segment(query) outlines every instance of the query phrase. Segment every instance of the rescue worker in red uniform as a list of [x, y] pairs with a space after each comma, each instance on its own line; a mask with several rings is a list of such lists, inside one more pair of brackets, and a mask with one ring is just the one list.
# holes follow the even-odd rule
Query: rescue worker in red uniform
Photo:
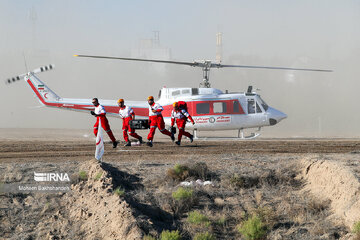
[[153, 143], [152, 143], [156, 128], [158, 127], [161, 133], [167, 135], [174, 141], [175, 139], [174, 135], [167, 130], [165, 128], [165, 123], [161, 112], [163, 111], [163, 107], [159, 104], [154, 102], [154, 98], [153, 96], [149, 96], [147, 100], [148, 100], [149, 108], [149, 113], [150, 131], [147, 138], [148, 140], [147, 145], [151, 147], [153, 146]]
[[175, 119], [176, 120], [176, 124], [179, 130], [178, 139], [178, 141], [174, 142], [178, 145], [182, 144], [181, 143], [182, 136], [184, 135], [190, 139], [190, 142], [193, 142], [193, 135], [192, 135], [188, 132], [185, 131], [185, 126], [188, 118], [192, 123], [194, 126], [195, 122], [194, 121], [188, 112], [184, 109], [180, 109], [178, 104], [179, 103], [175, 102], [173, 104], [173, 109], [171, 115], [171, 127], [173, 127], [175, 123]]
[[130, 121], [135, 119], [135, 114], [132, 108], [124, 104], [124, 99], [120, 99], [117, 101], [119, 108], [120, 106], [119, 115], [123, 120], [123, 128], [122, 126], [124, 140], [126, 141], [125, 147], [126, 146], [131, 146], [131, 142], [129, 140], [128, 133], [127, 133], [129, 130], [129, 135], [139, 140], [141, 144], [142, 143], [143, 143], [142, 137], [135, 133], [135, 129], [132, 129], [130, 126]]
[[110, 126], [106, 117], [106, 112], [103, 106], [99, 104], [98, 99], [93, 97], [92, 102], [95, 107], [94, 111], [89, 112], [98, 119], [97, 120], [94, 126], [94, 132], [95, 136], [97, 136], [98, 130], [99, 120], [101, 120], [101, 125], [105, 132], [107, 133], [113, 144], [113, 148], [116, 148], [118, 143], [115, 138], [110, 128]]

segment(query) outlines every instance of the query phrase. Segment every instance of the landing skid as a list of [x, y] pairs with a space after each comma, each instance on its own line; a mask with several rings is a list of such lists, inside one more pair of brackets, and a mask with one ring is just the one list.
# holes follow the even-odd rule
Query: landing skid
[[201, 139], [218, 138], [223, 138], [234, 139], [249, 140], [254, 139], [260, 136], [261, 134], [260, 132], [261, 128], [258, 128], [258, 130], [254, 132], [249, 135], [245, 136], [244, 134], [244, 130], [242, 129], [238, 129], [238, 136], [236, 137], [199, 137], [197, 133], [197, 129], [193, 130], [193, 133], [194, 139]]
[[254, 139], [261, 135], [260, 130], [262, 129], [260, 128], [256, 131], [258, 132], [251, 133], [250, 135], [246, 136], [244, 136], [244, 133], [243, 129], [239, 129], [238, 132], [238, 138], [246, 140], [249, 139]]

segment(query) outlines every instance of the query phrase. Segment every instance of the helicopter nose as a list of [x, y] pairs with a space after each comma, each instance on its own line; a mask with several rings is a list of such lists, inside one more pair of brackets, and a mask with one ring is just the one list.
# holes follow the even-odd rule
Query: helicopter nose
[[269, 107], [268, 111], [269, 115], [269, 121], [270, 125], [274, 125], [281, 121], [282, 120], [288, 117], [287, 116], [285, 113], [284, 113], [276, 109]]

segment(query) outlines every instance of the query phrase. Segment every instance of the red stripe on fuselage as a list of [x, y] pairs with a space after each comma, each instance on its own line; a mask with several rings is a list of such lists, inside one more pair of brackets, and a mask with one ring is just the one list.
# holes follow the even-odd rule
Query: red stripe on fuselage
[[[217, 115], [236, 115], [245, 114], [245, 113], [240, 103], [239, 104], [239, 112], [234, 112], [233, 105], [234, 105], [234, 101], [238, 101], [238, 99], [233, 99], [229, 100], [221, 100], [201, 101], [189, 101], [185, 103], [187, 103], [188, 111], [191, 116], [196, 116]], [[209, 103], [210, 106], [209, 113], [203, 114], [197, 114], [196, 111], [196, 104], [198, 104], [199, 103]], [[216, 102], [226, 103], [226, 112], [222, 113], [214, 113], [213, 104], [214, 103], [218, 103]], [[162, 113], [164, 117], [171, 117], [171, 113], [173, 109], [173, 105], [165, 105], [167, 106], [163, 106], [164, 110]]]

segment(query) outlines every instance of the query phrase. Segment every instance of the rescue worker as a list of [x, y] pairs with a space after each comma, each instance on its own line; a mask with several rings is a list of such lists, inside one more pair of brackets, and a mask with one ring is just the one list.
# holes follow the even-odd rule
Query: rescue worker
[[188, 118], [192, 123], [194, 126], [195, 122], [194, 121], [188, 112], [184, 109], [181, 109], [176, 101], [173, 104], [173, 109], [171, 115], [171, 127], [173, 127], [175, 123], [175, 119], [176, 120], [176, 124], [179, 130], [178, 139], [178, 141], [174, 142], [178, 145], [182, 144], [181, 143], [182, 136], [184, 135], [190, 139], [190, 142], [193, 142], [193, 135], [192, 135], [188, 132], [185, 131], [185, 126]]
[[99, 120], [101, 120], [101, 125], [105, 132], [107, 133], [113, 144], [113, 148], [116, 148], [118, 143], [115, 138], [110, 128], [110, 126], [106, 117], [106, 112], [103, 106], [99, 104], [98, 99], [93, 97], [92, 102], [95, 107], [94, 111], [89, 112], [98, 119], [97, 120], [94, 126], [94, 132], [95, 136], [97, 136], [98, 130]]
[[135, 119], [135, 115], [134, 110], [130, 107], [125, 105], [124, 103], [124, 99], [118, 99], [117, 103], [120, 108], [119, 112], [119, 116], [123, 119], [123, 128], [122, 126], [124, 140], [126, 141], [125, 147], [126, 146], [131, 146], [131, 142], [129, 140], [128, 133], [127, 133], [129, 130], [129, 135], [139, 140], [141, 144], [142, 143], [143, 143], [142, 137], [135, 133], [135, 130], [130, 127], [130, 121]]
[[161, 112], [163, 111], [163, 107], [159, 104], [154, 102], [154, 96], [150, 96], [146, 99], [148, 100], [149, 108], [149, 119], [150, 131], [147, 138], [148, 140], [147, 145], [150, 147], [154, 146], [153, 145], [153, 139], [155, 132], [156, 128], [158, 127], [161, 133], [167, 135], [174, 141], [175, 139], [174, 135], [167, 130], [165, 128], [165, 123]]

